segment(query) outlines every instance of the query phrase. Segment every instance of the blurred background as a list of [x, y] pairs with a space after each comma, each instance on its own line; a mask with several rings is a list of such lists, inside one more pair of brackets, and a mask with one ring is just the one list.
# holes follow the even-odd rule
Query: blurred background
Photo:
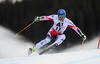
[[[91, 40], [96, 36], [100, 34], [100, 0], [0, 0], [0, 25], [5, 27], [11, 30], [15, 33], [19, 32], [19, 31], [32, 22], [33, 22], [34, 18], [34, 17], [43, 15], [47, 15], [56, 14], [58, 9], [62, 8], [66, 10], [67, 14], [67, 18], [68, 18], [73, 21], [74, 24], [80, 28], [87, 37], [87, 41]], [[28, 28], [19, 35], [21, 35], [23, 36], [35, 44], [41, 40], [44, 39], [48, 31], [53, 24], [53, 22], [45, 21], [46, 22], [41, 22], [35, 23]], [[68, 28], [64, 33], [65, 34], [67, 38], [66, 39], [61, 45], [60, 47], [70, 47], [74, 45], [81, 44], [81, 39], [78, 34], [73, 31], [73, 30]]]

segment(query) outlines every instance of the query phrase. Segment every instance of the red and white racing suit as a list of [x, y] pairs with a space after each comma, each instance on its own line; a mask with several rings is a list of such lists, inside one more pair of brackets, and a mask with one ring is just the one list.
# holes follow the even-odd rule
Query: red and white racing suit
[[52, 27], [50, 29], [47, 34], [50, 36], [48, 36], [43, 40], [36, 44], [36, 48], [40, 49], [38, 48], [40, 48], [51, 41], [51, 37], [56, 37], [56, 41], [52, 44], [56, 44], [55, 43], [59, 45], [65, 40], [66, 36], [63, 34], [67, 27], [71, 28], [71, 29], [75, 30], [75, 33], [76, 31], [79, 35], [78, 29], [77, 31], [78, 27], [76, 27], [72, 21], [67, 18], [66, 18], [62, 21], [61, 22], [58, 18], [58, 15], [52, 15], [48, 16], [43, 16], [43, 19], [41, 20], [52, 20], [54, 22]]

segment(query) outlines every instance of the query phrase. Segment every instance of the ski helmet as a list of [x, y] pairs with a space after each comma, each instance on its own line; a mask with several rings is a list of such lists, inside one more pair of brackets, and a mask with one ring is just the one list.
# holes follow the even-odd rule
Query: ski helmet
[[66, 16], [66, 11], [63, 9], [59, 9], [57, 12], [58, 17], [61, 18], [65, 18]]

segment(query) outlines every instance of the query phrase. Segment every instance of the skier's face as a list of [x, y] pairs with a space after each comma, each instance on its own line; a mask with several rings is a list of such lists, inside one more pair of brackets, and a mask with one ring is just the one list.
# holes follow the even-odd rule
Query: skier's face
[[61, 22], [62, 21], [65, 19], [65, 16], [63, 15], [59, 15], [58, 18]]
[[63, 18], [59, 18], [60, 21], [63, 21], [65, 19]]

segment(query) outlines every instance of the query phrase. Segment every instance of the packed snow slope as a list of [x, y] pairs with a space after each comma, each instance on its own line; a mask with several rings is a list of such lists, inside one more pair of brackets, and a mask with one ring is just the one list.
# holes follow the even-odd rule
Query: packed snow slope
[[20, 36], [17, 36], [12, 32], [11, 31], [0, 26], [0, 64], [100, 64], [100, 50], [98, 49], [97, 48], [98, 41], [98, 37], [89, 42], [84, 44], [82, 48], [82, 51], [81, 49], [81, 45], [78, 45], [63, 51], [60, 53], [52, 54], [36, 55], [32, 56], [28, 56], [27, 53], [29, 47], [32, 47], [33, 43], [32, 45], [31, 42], [24, 40], [26, 39], [20, 39], [24, 37]]
[[0, 60], [0, 64], [100, 64], [100, 50], [89, 50], [87, 51], [72, 52], [64, 53], [52, 54], [40, 55], [28, 57], [17, 58], [9, 59], [2, 59]]

